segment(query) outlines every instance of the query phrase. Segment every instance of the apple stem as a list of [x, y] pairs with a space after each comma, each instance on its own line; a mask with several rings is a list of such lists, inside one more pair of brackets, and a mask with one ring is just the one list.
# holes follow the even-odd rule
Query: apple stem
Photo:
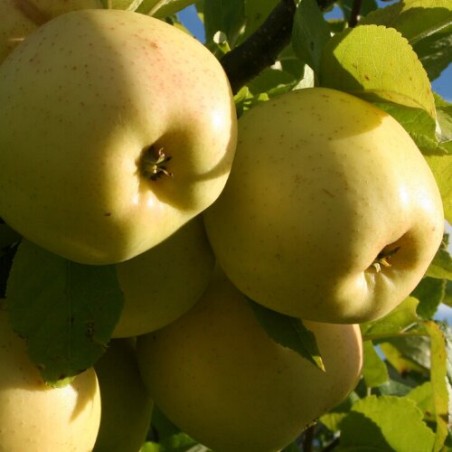
[[381, 271], [381, 267], [391, 267], [391, 263], [388, 259], [394, 255], [399, 251], [400, 247], [400, 246], [394, 247], [396, 248], [385, 250], [387, 249], [381, 250], [372, 264], [372, 266], [376, 271], [377, 273]]
[[166, 165], [172, 158], [164, 152], [164, 148], [152, 145], [145, 149], [141, 159], [141, 170], [144, 176], [150, 180], [155, 181], [164, 176], [172, 177], [174, 175], [168, 169]]

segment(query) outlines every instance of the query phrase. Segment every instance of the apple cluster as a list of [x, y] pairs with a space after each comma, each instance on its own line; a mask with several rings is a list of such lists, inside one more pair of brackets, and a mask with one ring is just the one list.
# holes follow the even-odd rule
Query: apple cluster
[[[136, 452], [147, 435], [154, 403], [177, 427], [216, 452], [277, 452], [292, 442], [305, 428], [348, 396], [360, 379], [363, 351], [359, 324], [388, 314], [412, 292], [424, 275], [441, 242], [445, 220], [438, 186], [423, 156], [403, 127], [386, 112], [350, 94], [321, 87], [294, 90], [254, 106], [237, 120], [233, 94], [219, 61], [199, 42], [169, 24], [139, 13], [109, 9], [83, 9], [59, 15], [42, 25], [20, 30], [27, 37], [4, 52], [0, 73], [0, 217], [25, 239], [69, 260], [88, 265], [114, 265], [125, 303], [105, 356], [62, 388], [48, 388], [27, 356], [26, 343], [11, 330], [5, 310], [0, 310], [0, 451], [14, 452], [51, 450]], [[252, 302], [301, 321], [314, 335], [324, 363], [324, 370], [271, 338], [253, 313]]]

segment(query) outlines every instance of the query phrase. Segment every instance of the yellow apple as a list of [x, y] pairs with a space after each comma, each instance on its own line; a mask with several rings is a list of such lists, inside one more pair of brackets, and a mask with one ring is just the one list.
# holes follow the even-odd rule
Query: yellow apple
[[257, 106], [239, 119], [239, 141], [233, 168], [226, 187], [218, 201], [205, 214], [206, 229], [215, 254], [225, 272], [237, 287], [255, 301], [282, 313], [316, 321], [352, 323], [375, 319], [386, 314], [408, 296], [423, 276], [442, 240], [444, 224], [442, 203], [436, 182], [424, 158], [409, 135], [395, 119], [376, 107], [349, 94], [325, 88], [313, 88], [290, 92]]
[[188, 434], [216, 452], [246, 451], [251, 452], [273, 452], [285, 447], [299, 435], [305, 427], [344, 399], [357, 383], [362, 367], [362, 341], [358, 325], [324, 324], [306, 321], [306, 326], [315, 334], [326, 368], [324, 372], [295, 352], [274, 342], [257, 321], [252, 308], [244, 296], [224, 277], [216, 275], [198, 304], [174, 323], [160, 330], [137, 338], [137, 356], [143, 379], [155, 403], [171, 421]]
[[9, 53], [32, 32], [49, 20], [58, 15], [74, 10], [88, 8], [101, 8], [102, 4], [101, 0], [0, 0], [0, 63], [4, 60]]
[[207, 239], [201, 216], [192, 220], [163, 242], [138, 256], [116, 266], [119, 283], [124, 295], [124, 303], [122, 313], [113, 333], [113, 337], [131, 337], [151, 332], [170, 323], [187, 311], [196, 303], [208, 285], [214, 266], [215, 261], [214, 256]]
[[94, 366], [99, 380], [102, 405], [102, 413], [100, 429], [93, 452], [138, 452], [145, 440], [151, 424], [152, 402], [141, 378], [136, 360], [134, 346], [130, 340], [126, 339], [111, 340], [107, 350]]
[[201, 44], [189, 35], [157, 19], [129, 11], [92, 9], [70, 12], [56, 18], [42, 26], [11, 53], [0, 68], [0, 216], [12, 227], [29, 240], [63, 257], [85, 264], [111, 264], [129, 259], [157, 245], [214, 202], [223, 188], [231, 168], [236, 142], [236, 122], [235, 109], [228, 80], [218, 60]]
[[14, 333], [9, 323], [9, 318], [0, 301], [0, 360], [1, 364], [0, 381], [0, 452], [37, 452], [50, 451], [85, 452], [92, 451], [99, 428], [101, 413], [100, 393], [96, 373], [92, 368], [80, 374], [69, 384], [60, 388], [50, 388], [44, 383], [38, 370], [28, 357], [25, 341]]

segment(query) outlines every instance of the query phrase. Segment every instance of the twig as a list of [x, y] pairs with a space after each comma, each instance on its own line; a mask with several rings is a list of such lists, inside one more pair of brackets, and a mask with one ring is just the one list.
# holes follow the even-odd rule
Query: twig
[[260, 73], [264, 69], [274, 64], [279, 54], [290, 42], [293, 24], [294, 15], [296, 10], [295, 0], [281, 0], [264, 22], [247, 40], [222, 57], [220, 61], [229, 79], [233, 92], [236, 92], [250, 80]]
[[359, 18], [362, 5], [362, 0], [354, 0], [350, 14], [349, 20], [348, 23], [349, 27], [351, 28], [355, 27], [358, 23]]

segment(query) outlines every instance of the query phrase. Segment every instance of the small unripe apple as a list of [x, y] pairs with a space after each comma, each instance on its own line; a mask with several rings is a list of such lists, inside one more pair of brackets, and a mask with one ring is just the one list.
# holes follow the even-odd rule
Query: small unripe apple
[[218, 60], [198, 41], [175, 27], [154, 18], [129, 11], [92, 9], [69, 12], [43, 25], [12, 52], [0, 67], [0, 216], [27, 239], [63, 257], [85, 264], [111, 264], [127, 260], [157, 245], [214, 202], [223, 188], [230, 171], [236, 143], [236, 113], [228, 80]]
[[101, 406], [99, 387], [95, 371], [91, 368], [78, 375], [70, 384], [60, 388], [51, 388], [44, 383], [37, 368], [28, 357], [25, 341], [14, 333], [10, 325], [7, 313], [2, 307], [3, 299], [0, 303], [0, 361], [1, 365], [0, 378], [0, 452], [32, 452], [55, 451], [86, 452], [91, 451], [94, 445], [100, 424]]
[[279, 312], [316, 321], [353, 323], [376, 319], [388, 313], [409, 295], [424, 275], [442, 240], [444, 225], [442, 202], [435, 179], [423, 156], [410, 136], [393, 117], [371, 104], [343, 92], [322, 88], [313, 88], [293, 91], [256, 106], [239, 119], [239, 141], [232, 171], [224, 191], [216, 203], [205, 212], [206, 230], [219, 263], [236, 286], [253, 300]]
[[121, 315], [113, 333], [113, 337], [130, 337], [148, 333], [165, 326], [175, 320], [191, 308], [198, 300], [207, 286], [213, 271], [215, 259], [207, 238], [201, 216], [197, 216], [160, 244], [136, 257], [116, 266], [119, 283], [124, 295], [124, 303]]
[[135, 354], [134, 344], [128, 339], [118, 339], [110, 341], [107, 350], [94, 366], [98, 377], [101, 395], [102, 413], [100, 429], [93, 452], [138, 452], [144, 442], [150, 427], [153, 404], [141, 378]]
[[248, 300], [222, 274], [217, 274], [200, 300], [189, 312], [168, 326], [150, 334], [137, 337], [137, 356], [143, 379], [155, 403], [172, 422], [191, 436], [216, 452], [246, 451], [251, 452], [274, 452], [288, 445], [311, 423], [344, 399], [355, 386], [360, 375], [362, 363], [362, 342], [359, 326], [305, 322], [306, 326], [314, 333], [326, 368], [324, 372], [294, 351], [284, 347], [273, 341], [257, 320]]
[[102, 4], [101, 0], [0, 0], [0, 64], [13, 49], [25, 39], [28, 35], [46, 22], [59, 15], [74, 10], [88, 8], [102, 8]]

